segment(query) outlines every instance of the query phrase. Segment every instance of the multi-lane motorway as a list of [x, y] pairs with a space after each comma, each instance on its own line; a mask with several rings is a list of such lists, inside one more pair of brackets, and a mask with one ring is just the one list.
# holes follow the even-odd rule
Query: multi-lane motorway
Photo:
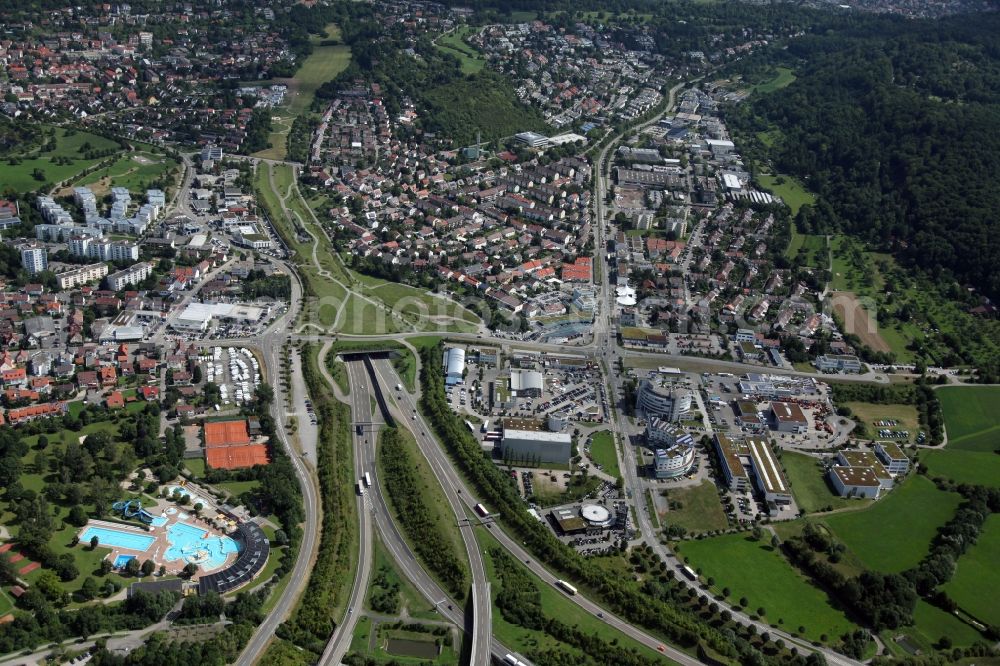
[[[347, 652], [367, 591], [371, 573], [373, 540], [371, 518], [371, 501], [369, 496], [363, 492], [357, 494], [357, 507], [359, 523], [359, 539], [360, 545], [357, 571], [348, 604], [346, 617], [336, 628], [319, 661], [319, 666], [338, 666]], [[377, 481], [374, 446], [367, 443], [378, 435], [372, 414], [368, 391], [364, 391], [364, 382], [357, 375], [365, 372], [355, 363], [349, 363], [347, 368], [349, 384], [352, 388], [351, 399], [352, 419], [359, 423], [368, 422], [374, 425], [362, 428], [360, 434], [356, 428], [351, 428], [354, 441], [354, 467], [357, 478], [369, 472], [374, 488]], [[333, 382], [326, 369], [324, 354], [328, 349], [327, 345], [320, 354], [319, 365], [325, 380], [333, 387]]]

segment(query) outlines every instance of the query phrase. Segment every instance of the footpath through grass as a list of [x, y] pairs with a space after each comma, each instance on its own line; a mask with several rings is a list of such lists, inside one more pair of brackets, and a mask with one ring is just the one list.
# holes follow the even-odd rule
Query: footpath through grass
[[711, 577], [715, 579], [714, 591], [719, 592], [728, 586], [730, 590], [729, 601], [737, 603], [745, 596], [747, 612], [756, 614], [758, 608], [764, 608], [766, 621], [780, 626], [787, 631], [797, 633], [811, 640], [820, 640], [824, 634], [828, 642], [835, 641], [843, 634], [855, 630], [856, 626], [839, 610], [832, 605], [828, 596], [799, 573], [771, 546], [767, 538], [755, 543], [747, 534], [733, 534], [708, 539], [685, 542], [678, 546], [678, 553], [705, 578]]
[[832, 515], [823, 517], [822, 522], [870, 569], [887, 573], [897, 573], [914, 566], [925, 556], [938, 528], [953, 516], [961, 500], [958, 494], [941, 491], [927, 478], [913, 475], [900, 486], [865, 510]]

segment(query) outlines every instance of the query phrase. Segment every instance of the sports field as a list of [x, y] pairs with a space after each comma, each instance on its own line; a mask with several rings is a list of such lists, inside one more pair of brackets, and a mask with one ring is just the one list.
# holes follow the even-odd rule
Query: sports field
[[947, 448], [972, 451], [991, 452], [999, 448], [1000, 430], [1000, 387], [976, 386], [967, 387], [945, 387], [938, 390], [937, 395], [941, 404], [948, 438]]
[[754, 614], [758, 607], [764, 607], [767, 622], [778, 624], [788, 631], [797, 631], [800, 626], [805, 628], [800, 634], [811, 640], [817, 640], [825, 633], [830, 641], [857, 628], [842, 612], [832, 606], [828, 597], [823, 591], [811, 584], [771, 547], [768, 539], [756, 543], [745, 534], [734, 534], [697, 541], [683, 542], [678, 551], [683, 558], [688, 559], [690, 567], [702, 570], [702, 578], [715, 578], [714, 592], [730, 587], [729, 601], [737, 602], [744, 596], [748, 601], [747, 610]]
[[959, 495], [938, 490], [930, 480], [921, 476], [914, 476], [866, 510], [837, 514], [824, 517], [822, 521], [868, 568], [887, 573], [900, 572], [917, 564], [927, 553], [929, 546], [939, 527], [952, 517], [961, 499]]
[[996, 602], [1000, 594], [1000, 570], [997, 566], [1000, 561], [1000, 515], [995, 514], [988, 516], [977, 542], [958, 561], [955, 576], [942, 587], [959, 605], [962, 609], [985, 624], [1000, 625], [1000, 605]]

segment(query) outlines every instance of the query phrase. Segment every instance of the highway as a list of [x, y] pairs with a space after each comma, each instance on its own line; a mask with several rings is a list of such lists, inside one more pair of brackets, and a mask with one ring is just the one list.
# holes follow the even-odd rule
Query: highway
[[[421, 414], [417, 410], [417, 398], [404, 391], [394, 395], [394, 401], [402, 413], [411, 415], [411, 422], [416, 424], [414, 435], [420, 448], [430, 462], [435, 474], [443, 483], [452, 487], [471, 514], [476, 515], [473, 507], [479, 502], [465, 485], [459, 473], [433, 437]], [[578, 593], [574, 595], [565, 595], [568, 599], [595, 617], [603, 616], [602, 621], [642, 644], [660, 652], [672, 660], [685, 666], [694, 666], [700, 663], [697, 659], [677, 649], [665, 644], [659, 639], [641, 630]], [[534, 560], [533, 556], [523, 548], [520, 542], [510, 537], [493, 520], [476, 518], [489, 529], [502, 546], [514, 557], [525, 564], [545, 583], [554, 586], [559, 578]], [[379, 381], [384, 386], [393, 386], [401, 381], [389, 362], [384, 360], [373, 360]]]
[[[428, 461], [445, 494], [454, 515], [464, 543], [472, 577], [472, 601], [473, 615], [471, 664], [488, 664], [492, 631], [492, 606], [483, 558], [473, 531], [475, 525], [469, 519], [464, 507], [453, 475], [449, 474], [449, 469], [436, 464], [435, 459], [427, 455], [428, 444], [438, 451], [437, 445], [429, 441], [425, 424], [418, 420], [416, 413], [399, 407], [396, 397], [402, 398], [404, 391], [394, 391], [392, 387], [401, 386], [401, 380], [395, 376], [395, 383], [388, 383], [382, 379], [381, 370], [385, 365], [391, 367], [388, 361], [372, 359], [372, 363], [379, 381], [387, 405], [396, 405], [398, 426], [410, 430], [418, 444], [419, 448]], [[355, 366], [359, 362], [352, 362], [347, 365]], [[415, 410], [415, 405], [409, 408]]]
[[[347, 369], [351, 392], [351, 404], [352, 422], [357, 423], [371, 422], [373, 426], [362, 428], [362, 434], [358, 434], [357, 428], [352, 427], [355, 477], [359, 479], [367, 472], [372, 476], [373, 487], [357, 495], [357, 508], [359, 523], [359, 551], [358, 566], [344, 620], [336, 627], [318, 663], [321, 666], [338, 666], [349, 649], [354, 630], [361, 612], [369, 583], [373, 561], [373, 541], [369, 494], [376, 491], [376, 470], [374, 445], [367, 445], [367, 440], [373, 440], [377, 436], [378, 428], [372, 414], [368, 391], [364, 390], [365, 382], [356, 375], [366, 373], [357, 363], [347, 363]], [[330, 345], [326, 345], [319, 355], [319, 364], [324, 378], [333, 388], [334, 384], [326, 369], [325, 357]]]

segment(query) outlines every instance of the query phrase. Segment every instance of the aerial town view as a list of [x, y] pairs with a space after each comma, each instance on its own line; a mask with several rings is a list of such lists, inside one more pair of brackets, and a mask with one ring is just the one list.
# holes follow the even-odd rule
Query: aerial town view
[[0, 665], [205, 666], [745, 666], [1000, 666], [1000, 114], [1000, 7], [995, 0], [470, 0], [0, 1]]

